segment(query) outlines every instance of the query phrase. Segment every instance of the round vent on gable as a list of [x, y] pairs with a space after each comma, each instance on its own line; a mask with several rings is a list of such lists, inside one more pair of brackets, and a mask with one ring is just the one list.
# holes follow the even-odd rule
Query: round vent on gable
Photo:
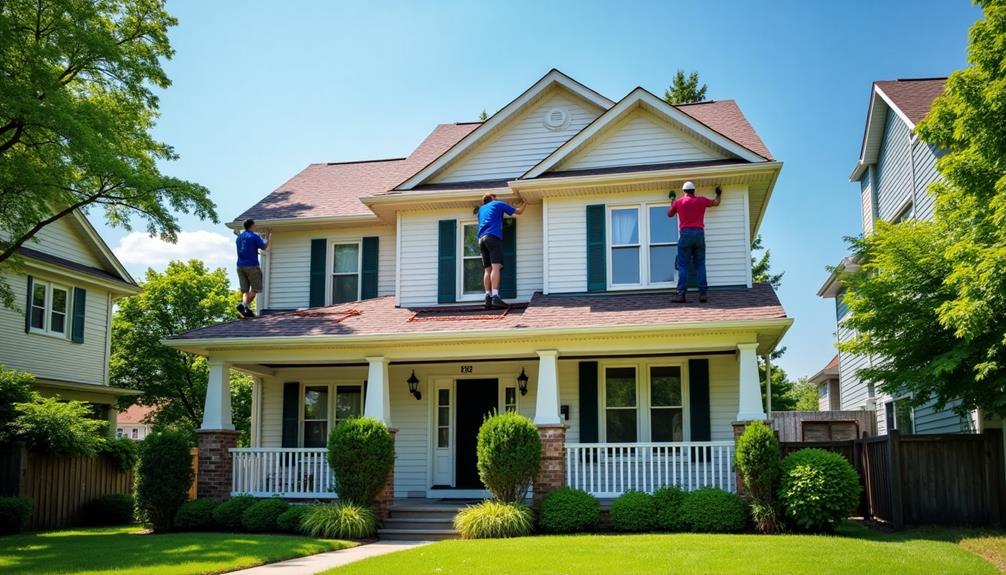
[[559, 108], [552, 108], [546, 112], [544, 120], [545, 127], [551, 130], [558, 130], [564, 128], [569, 122], [569, 115], [566, 110]]

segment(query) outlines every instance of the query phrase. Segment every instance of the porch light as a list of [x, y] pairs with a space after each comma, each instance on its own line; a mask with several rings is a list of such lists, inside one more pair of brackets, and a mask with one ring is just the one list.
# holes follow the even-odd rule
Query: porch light
[[527, 391], [529, 378], [525, 372], [523, 367], [520, 374], [517, 378], [519, 389], [522, 396], [526, 395]]
[[410, 394], [414, 396], [416, 400], [421, 400], [421, 392], [417, 389], [420, 382], [416, 375], [413, 369], [411, 374], [407, 381], [409, 388]]

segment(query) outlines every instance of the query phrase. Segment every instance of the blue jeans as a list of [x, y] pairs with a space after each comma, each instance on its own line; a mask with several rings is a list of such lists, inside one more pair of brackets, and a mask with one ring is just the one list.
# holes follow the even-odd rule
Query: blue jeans
[[686, 228], [680, 232], [678, 241], [677, 264], [678, 278], [677, 291], [683, 294], [687, 290], [690, 270], [694, 264], [697, 275], [697, 281], [700, 294], [705, 294], [708, 288], [706, 275], [705, 258], [705, 247], [704, 230], [700, 228]]

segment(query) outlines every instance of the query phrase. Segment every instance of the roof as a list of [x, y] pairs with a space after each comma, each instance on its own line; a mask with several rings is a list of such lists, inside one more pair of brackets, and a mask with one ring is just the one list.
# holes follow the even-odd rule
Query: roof
[[816, 374], [808, 379], [809, 381], [816, 384], [820, 384], [827, 380], [837, 378], [839, 375], [839, 355], [836, 354], [829, 362], [829, 363]]
[[137, 405], [133, 405], [126, 409], [118, 412], [116, 420], [117, 424], [138, 424], [149, 423], [148, 419], [157, 409], [152, 406]]
[[128, 276], [128, 280], [116, 274], [109, 273], [108, 271], [54, 255], [38, 250], [21, 246], [16, 251], [20, 256], [52, 264], [74, 271], [89, 275], [99, 279], [116, 283], [131, 288], [136, 288], [137, 284]]
[[875, 81], [875, 86], [885, 94], [891, 101], [909, 120], [913, 126], [923, 119], [928, 113], [932, 106], [933, 101], [939, 96], [943, 94], [946, 78], [926, 78], [922, 79], [902, 79], [890, 81]]
[[734, 100], [733, 99], [676, 105], [674, 107], [744, 147], [769, 160], [773, 160], [772, 154], [747, 120]]
[[172, 339], [181, 340], [260, 337], [298, 337], [354, 335], [414, 334], [516, 329], [579, 328], [655, 325], [783, 319], [786, 314], [772, 287], [767, 284], [757, 284], [751, 288], [739, 288], [715, 291], [708, 302], [669, 306], [669, 293], [554, 295], [535, 294], [527, 305], [515, 305], [505, 311], [489, 311], [471, 306], [426, 308], [402, 308], [394, 306], [394, 298], [389, 296], [334, 306], [273, 313], [251, 319], [226, 322], [183, 333]]

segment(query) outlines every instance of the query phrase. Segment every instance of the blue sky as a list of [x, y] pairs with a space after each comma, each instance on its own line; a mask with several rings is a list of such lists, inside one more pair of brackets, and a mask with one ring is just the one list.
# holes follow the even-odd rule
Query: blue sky
[[[175, 147], [181, 159], [163, 166], [166, 173], [201, 183], [211, 190], [222, 220], [227, 222], [309, 163], [404, 156], [439, 122], [474, 120], [483, 108], [492, 114], [554, 66], [615, 101], [639, 85], [661, 95], [676, 69], [698, 70], [712, 100], [734, 98], [776, 157], [786, 163], [761, 230], [776, 270], [786, 271], [779, 297], [796, 322], [784, 342], [789, 349], [780, 364], [794, 376], [813, 374], [833, 356], [833, 303], [815, 295], [827, 272], [845, 253], [843, 236], [860, 233], [857, 186], [846, 181], [858, 154], [872, 80], [940, 76], [964, 66], [968, 28], [981, 12], [966, 1], [846, 2], [787, 1], [783, 2], [522, 2], [233, 2], [218, 0], [210, 2], [168, 2], [168, 8], [181, 22], [170, 34], [176, 54], [165, 66], [174, 85], [162, 94], [157, 136]], [[230, 233], [222, 226], [182, 217], [187, 236], [179, 247], [167, 248], [153, 244], [119, 229], [109, 229], [93, 216], [106, 239], [139, 277], [148, 263], [160, 268], [168, 257], [203, 256], [210, 264], [231, 266]]]

